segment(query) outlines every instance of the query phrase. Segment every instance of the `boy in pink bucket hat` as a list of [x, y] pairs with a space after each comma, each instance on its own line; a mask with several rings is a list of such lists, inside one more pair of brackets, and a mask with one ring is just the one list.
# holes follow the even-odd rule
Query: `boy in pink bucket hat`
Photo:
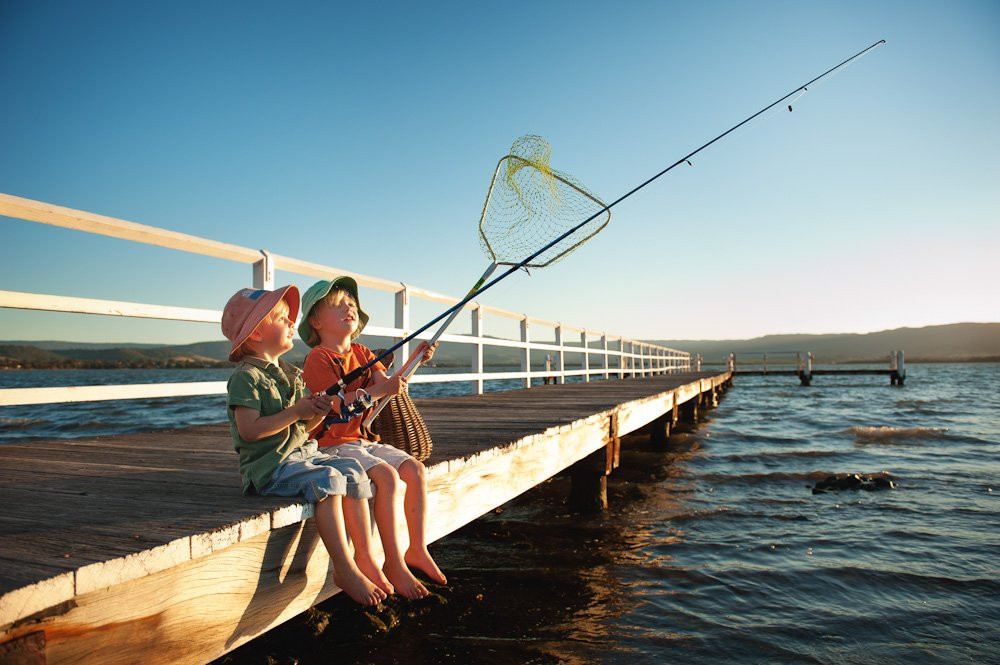
[[[334, 565], [334, 582], [361, 605], [376, 605], [390, 593], [369, 548], [371, 528], [367, 500], [374, 495], [362, 466], [355, 461], [319, 453], [315, 440], [310, 440], [307, 433], [321, 422], [331, 408], [330, 396], [308, 394], [298, 369], [279, 358], [291, 348], [300, 301], [298, 289], [293, 285], [273, 290], [242, 289], [231, 297], [222, 315], [222, 332], [231, 342], [229, 358], [238, 364], [228, 382], [227, 410], [245, 493], [273, 496], [302, 496], [315, 505], [316, 527]], [[354, 558], [349, 555], [348, 533], [355, 546]]]

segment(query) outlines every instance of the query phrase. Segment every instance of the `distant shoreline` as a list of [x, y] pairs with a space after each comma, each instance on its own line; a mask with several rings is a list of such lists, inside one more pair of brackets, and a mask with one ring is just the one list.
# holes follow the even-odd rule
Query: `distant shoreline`
[[[100, 361], [95, 362], [75, 361], [48, 363], [21, 363], [17, 365], [0, 362], [0, 371], [49, 370], [87, 370], [156, 369], [225, 369], [235, 367], [233, 363], [226, 361], [195, 363], [174, 362], [154, 363], [143, 362], [135, 363]], [[920, 358], [906, 359], [906, 364], [987, 363], [1000, 363], [1000, 356], [983, 356], [966, 358]], [[833, 365], [886, 364], [886, 358], [840, 361], [814, 361], [815, 365]], [[435, 368], [465, 368], [465, 364], [437, 364]], [[724, 366], [726, 361], [703, 361], [701, 366]], [[776, 362], [768, 363], [775, 366], [796, 364], [793, 362]], [[749, 363], [741, 362], [742, 366], [757, 366], [760, 362]], [[501, 368], [520, 366], [497, 364], [491, 366]], [[618, 371], [618, 367], [612, 367], [608, 369], [613, 373]], [[292, 361], [292, 364], [301, 366], [301, 362]], [[601, 369], [592, 367], [592, 370]]]
[[0, 362], [0, 370], [14, 371], [25, 370], [79, 370], [102, 369], [112, 370], [121, 369], [216, 369], [233, 367], [232, 363], [222, 361], [185, 363], [181, 362], [165, 362], [161, 363], [143, 362], [130, 363], [126, 362], [102, 361], [65, 361], [43, 362]]

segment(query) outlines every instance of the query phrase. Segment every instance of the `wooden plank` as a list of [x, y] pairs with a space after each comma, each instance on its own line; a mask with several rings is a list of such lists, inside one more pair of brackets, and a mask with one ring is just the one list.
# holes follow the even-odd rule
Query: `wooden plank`
[[259, 251], [150, 226], [19, 197], [0, 193], [0, 214], [21, 219], [153, 245], [245, 263], [254, 263], [262, 258]]
[[32, 444], [22, 444], [2, 447], [3, 454], [0, 460], [0, 469], [31, 467], [42, 461], [57, 466], [74, 465], [97, 472], [103, 470], [105, 475], [145, 472], [209, 472], [216, 473], [238, 471], [238, 458], [235, 452], [185, 451], [182, 455], [172, 451], [135, 447], [128, 449], [109, 449], [101, 447], [86, 447], [74, 445], [54, 446], [39, 443], [34, 450]]
[[0, 290], [0, 307], [9, 308], [116, 316], [212, 323], [220, 323], [222, 311], [130, 302], [19, 292]]
[[5, 551], [0, 557], [0, 604], [0, 627], [9, 622], [4, 621], [4, 617], [26, 617], [42, 611], [49, 607], [70, 601], [75, 596], [75, 590], [73, 570], [64, 562], [48, 562], [39, 560], [37, 545], [29, 557], [11, 558], [11, 554]]
[[204, 663], [299, 613], [336, 591], [329, 569], [329, 561], [311, 522], [264, 533], [210, 556], [186, 562], [124, 583], [77, 595], [74, 607], [64, 614], [11, 630], [12, 637], [42, 629], [46, 633], [48, 663], [100, 663], [108, 665], [142, 662]]
[[78, 386], [71, 386], [40, 388], [18, 388], [0, 389], [0, 406], [112, 400], [156, 398], [179, 396], [195, 396], [221, 394], [226, 393], [226, 382], [222, 381], [204, 382]]

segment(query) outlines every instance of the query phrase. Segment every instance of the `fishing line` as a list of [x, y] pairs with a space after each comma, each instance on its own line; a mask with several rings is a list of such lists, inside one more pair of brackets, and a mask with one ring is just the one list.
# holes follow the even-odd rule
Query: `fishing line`
[[344, 391], [347, 385], [360, 377], [362, 373], [393, 352], [451, 314], [460, 310], [474, 298], [515, 272], [529, 265], [537, 258], [598, 218], [606, 214], [615, 206], [681, 164], [690, 164], [690, 158], [791, 97], [806, 90], [809, 86], [885, 43], [882, 39], [796, 88], [681, 158], [627, 192], [603, 208], [568, 230], [526, 258], [511, 266], [499, 276], [471, 291], [460, 301], [420, 328], [384, 351], [365, 365], [352, 371], [328, 388], [325, 392], [331, 395]]

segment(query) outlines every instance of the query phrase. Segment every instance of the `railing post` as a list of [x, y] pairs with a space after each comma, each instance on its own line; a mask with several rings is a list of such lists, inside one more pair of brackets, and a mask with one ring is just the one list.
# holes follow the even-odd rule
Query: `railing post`
[[608, 349], [608, 341], [606, 332], [603, 332], [601, 338], [601, 343], [603, 351], [603, 358], [604, 380], [610, 379], [610, 369]]
[[476, 394], [483, 394], [484, 390], [484, 381], [483, 374], [484, 368], [483, 323], [482, 308], [475, 302], [474, 307], [471, 312], [471, 334], [477, 338], [477, 342], [473, 347], [471, 370], [478, 375], [476, 382]]
[[[395, 327], [400, 330], [400, 337], [395, 338], [396, 343], [409, 335], [409, 326], [410, 314], [408, 298], [408, 287], [401, 283], [401, 289], [395, 293]], [[397, 372], [403, 365], [410, 355], [410, 344], [408, 341], [398, 349], [394, 360], [394, 367]]]
[[584, 382], [590, 382], [590, 373], [589, 350], [587, 338], [587, 331], [585, 330], [580, 333], [581, 341], [581, 346], [583, 350], [583, 358]]
[[524, 315], [520, 323], [521, 342], [525, 345], [522, 350], [521, 365], [521, 371], [527, 373], [523, 380], [523, 385], [526, 389], [531, 387], [531, 378], [530, 374], [531, 370], [531, 362], [530, 347], [529, 324], [527, 315]]
[[561, 385], [565, 383], [564, 348], [563, 329], [561, 324], [557, 323], [555, 330], [556, 343], [559, 348], [557, 359], [557, 383]]
[[263, 249], [258, 251], [260, 251], [262, 258], [253, 264], [253, 288], [258, 289], [272, 290], [275, 288], [273, 262], [272, 258], [268, 251]]

